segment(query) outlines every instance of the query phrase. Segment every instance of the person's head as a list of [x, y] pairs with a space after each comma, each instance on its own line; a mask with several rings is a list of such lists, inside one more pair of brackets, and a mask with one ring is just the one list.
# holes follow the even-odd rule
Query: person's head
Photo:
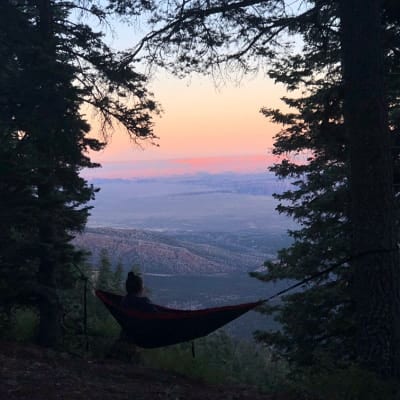
[[126, 290], [128, 294], [138, 295], [142, 293], [143, 289], [143, 281], [140, 275], [138, 275], [132, 272], [129, 272], [128, 275], [126, 282]]

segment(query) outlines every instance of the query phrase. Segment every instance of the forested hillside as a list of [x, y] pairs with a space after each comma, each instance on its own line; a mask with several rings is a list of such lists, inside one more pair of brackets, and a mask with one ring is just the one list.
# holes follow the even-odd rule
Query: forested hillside
[[[185, 374], [195, 363], [186, 358], [189, 340], [199, 339], [205, 351], [199, 369], [216, 379], [228, 376], [230, 383], [245, 382], [276, 392], [275, 371], [280, 373], [277, 399], [290, 386], [301, 400], [398, 400], [400, 396], [400, 78], [400, 2], [396, 0], [15, 0], [0, 0], [0, 378], [0, 397], [4, 391], [7, 398], [119, 398], [202, 399], [263, 397], [229, 389], [218, 393], [176, 381], [187, 389], [159, 386], [161, 373], [138, 376], [150, 384], [147, 391], [138, 383], [134, 361], [147, 365], [146, 353], [134, 346], [178, 346], [151, 353], [160, 369], [165, 360]], [[104, 183], [103, 193], [84, 173], [101, 165], [95, 155], [110, 145], [112, 136], [125, 133], [132, 146], [148, 144], [161, 151], [155, 127], [163, 110], [151, 88], [159, 68], [168, 77], [212, 77], [213, 83], [242, 82], [244, 77], [259, 76], [266, 102], [260, 114], [281, 127], [267, 145], [256, 145], [258, 154], [269, 151], [269, 175], [249, 174], [234, 178], [231, 174], [172, 177], [168, 182], [112, 179]], [[223, 133], [227, 120], [248, 103], [241, 95], [235, 107], [229, 101], [213, 113], [213, 126], [202, 132], [203, 146], [191, 141], [190, 131], [206, 120], [202, 110], [210, 105], [211, 96], [205, 96], [201, 108], [183, 98], [177, 120], [163, 131], [169, 140], [166, 159], [184, 143], [191, 145], [191, 156], [245, 153], [254, 127], [246, 114], [239, 129]], [[159, 308], [148, 299], [140, 269], [146, 278], [159, 278], [159, 296], [170, 295], [162, 279], [177, 278], [170, 287], [186, 298], [209, 300], [210, 284], [192, 285], [192, 274], [222, 274], [211, 307], [198, 311]], [[243, 343], [212, 332], [253, 308], [270, 317], [252, 329], [258, 345]], [[240, 290], [249, 274], [267, 288], [296, 281], [295, 290], [282, 290], [263, 301], [241, 304], [242, 295], [230, 291], [235, 279]], [[286, 91], [279, 104], [272, 100], [264, 77]], [[133, 153], [123, 149], [107, 161], [112, 167], [131, 159]], [[162, 177], [169, 162], [157, 160], [157, 176]], [[114, 368], [108, 357], [124, 358], [128, 364]], [[165, 92], [175, 101], [180, 95], [170, 83]], [[123, 41], [114, 42], [114, 31], [122, 31]], [[155, 191], [150, 196], [139, 192], [145, 186]], [[198, 162], [184, 162], [174, 173]], [[249, 298], [259, 294], [245, 285]], [[218, 307], [225, 300], [241, 303]], [[26, 350], [14, 341], [27, 342]], [[200, 114], [197, 126], [191, 120]]]
[[215, 232], [188, 232], [160, 233], [142, 230], [102, 228], [87, 228], [83, 234], [77, 236], [73, 241], [78, 247], [91, 252], [90, 261], [94, 266], [98, 263], [99, 255], [102, 249], [107, 249], [109, 257], [115, 263], [120, 259], [127, 269], [135, 265], [140, 265], [142, 272], [191, 274], [206, 273], [254, 271], [260, 267], [265, 260], [275, 257], [277, 249], [289, 241], [285, 235], [271, 235], [268, 239], [268, 233], [254, 232], [233, 233]]

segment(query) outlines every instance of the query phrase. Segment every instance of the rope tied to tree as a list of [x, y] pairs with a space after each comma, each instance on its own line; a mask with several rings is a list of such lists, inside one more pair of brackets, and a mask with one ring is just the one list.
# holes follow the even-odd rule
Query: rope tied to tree
[[397, 247], [392, 249], [376, 249], [367, 251], [357, 254], [353, 256], [350, 256], [342, 260], [337, 262], [325, 269], [309, 276], [301, 281], [294, 284], [276, 293], [263, 300], [264, 304], [265, 303], [286, 293], [296, 288], [300, 287], [313, 280], [331, 272], [332, 272], [339, 267], [356, 259], [375, 254], [388, 253], [400, 251]]
[[[350, 256], [318, 272], [311, 275], [303, 280], [275, 293], [267, 298], [262, 300], [262, 303], [266, 303], [294, 289], [302, 286], [313, 280], [333, 271], [339, 267], [356, 259], [375, 254], [378, 254], [394, 252], [399, 250], [397, 247], [392, 249], [376, 249], [363, 252], [353, 256]], [[88, 276], [85, 275], [78, 265], [73, 262], [73, 266], [80, 272], [80, 278], [84, 281], [83, 294], [84, 303], [83, 306], [83, 328], [85, 339], [85, 347], [87, 353], [89, 350], [88, 319], [87, 310], [87, 298], [88, 282], [95, 290], [95, 286]], [[192, 356], [195, 357], [195, 353], [194, 342], [192, 342]]]

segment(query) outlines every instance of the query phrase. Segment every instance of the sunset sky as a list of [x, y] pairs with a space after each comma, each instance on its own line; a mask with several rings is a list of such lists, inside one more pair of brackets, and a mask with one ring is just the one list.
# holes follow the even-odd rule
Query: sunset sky
[[[144, 176], [178, 174], [200, 172], [223, 172], [228, 171], [241, 172], [264, 171], [271, 162], [270, 154], [274, 134], [278, 132], [280, 127], [269, 122], [260, 112], [261, 107], [281, 107], [280, 97], [285, 94], [284, 89], [263, 76], [261, 72], [256, 76], [244, 77], [239, 84], [228, 80], [216, 84], [211, 77], [194, 75], [184, 79], [179, 79], [163, 71], [157, 71], [151, 82], [151, 89], [164, 111], [161, 117], [155, 119], [154, 131], [159, 138], [158, 147], [144, 144], [142, 148], [134, 145], [122, 130], [117, 129], [105, 150], [91, 155], [93, 160], [102, 164], [103, 168], [84, 172], [87, 178], [102, 177], [113, 177], [130, 178]], [[128, 47], [129, 39], [125, 27], [114, 39], [117, 47]]]

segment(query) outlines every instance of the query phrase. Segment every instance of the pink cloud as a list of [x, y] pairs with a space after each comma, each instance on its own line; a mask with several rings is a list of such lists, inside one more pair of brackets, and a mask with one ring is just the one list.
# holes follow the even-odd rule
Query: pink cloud
[[202, 172], [211, 173], [233, 172], [238, 173], [261, 172], [267, 171], [268, 166], [269, 166], [278, 160], [275, 156], [267, 155], [222, 156], [218, 157], [205, 157], [185, 158], [161, 160], [139, 160], [119, 162], [103, 162], [102, 168], [84, 171], [85, 178], [124, 178], [126, 179], [133, 178], [193, 174]]

